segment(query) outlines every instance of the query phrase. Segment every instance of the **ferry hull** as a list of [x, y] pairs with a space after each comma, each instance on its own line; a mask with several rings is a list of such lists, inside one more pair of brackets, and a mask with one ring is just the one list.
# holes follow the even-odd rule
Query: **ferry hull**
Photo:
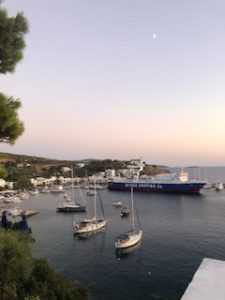
[[201, 182], [171, 183], [151, 183], [135, 182], [131, 182], [112, 181], [108, 182], [108, 188], [109, 190], [122, 191], [130, 191], [132, 187], [134, 192], [146, 192], [163, 193], [167, 193], [186, 194], [199, 194], [201, 189], [202, 189], [205, 184], [205, 182]]

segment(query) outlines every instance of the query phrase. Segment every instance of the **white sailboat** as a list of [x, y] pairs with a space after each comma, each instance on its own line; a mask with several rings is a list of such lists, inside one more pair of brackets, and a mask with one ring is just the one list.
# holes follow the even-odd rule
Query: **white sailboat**
[[[82, 204], [78, 203], [75, 203], [74, 191], [74, 187], [73, 170], [73, 165], [71, 168], [72, 190], [72, 200], [67, 196], [64, 195], [64, 198], [66, 198], [66, 201], [58, 205], [57, 209], [55, 210], [58, 212], [65, 212], [63, 213], [70, 212], [84, 212], [86, 211], [86, 207], [84, 203]], [[84, 202], [83, 197], [82, 200]]]
[[83, 221], [78, 222], [74, 222], [73, 225], [74, 234], [79, 234], [92, 232], [100, 229], [106, 226], [107, 221], [105, 220], [104, 215], [103, 207], [102, 206], [101, 199], [99, 198], [102, 209], [103, 217], [102, 219], [97, 219], [96, 214], [97, 207], [96, 209], [97, 202], [96, 195], [97, 194], [94, 194], [94, 215], [92, 218], [81, 220]]
[[133, 192], [133, 188], [131, 188], [131, 196], [132, 214], [132, 229], [126, 233], [122, 234], [118, 237], [117, 238], [115, 242], [115, 247], [118, 249], [122, 249], [130, 247], [138, 243], [142, 238], [142, 230], [140, 229], [139, 231], [135, 230], [134, 210], [134, 205]]

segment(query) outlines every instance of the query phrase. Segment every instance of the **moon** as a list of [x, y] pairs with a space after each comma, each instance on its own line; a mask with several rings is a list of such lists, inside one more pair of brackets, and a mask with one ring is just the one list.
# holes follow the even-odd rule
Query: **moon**
[[153, 40], [154, 39], [156, 39], [156, 37], [157, 37], [155, 33], [152, 35]]

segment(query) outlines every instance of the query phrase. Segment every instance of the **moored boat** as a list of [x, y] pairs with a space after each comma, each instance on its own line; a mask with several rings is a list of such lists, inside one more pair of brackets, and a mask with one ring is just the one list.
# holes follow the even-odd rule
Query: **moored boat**
[[115, 247], [118, 249], [121, 249], [130, 247], [136, 245], [142, 238], [142, 230], [138, 231], [140, 232], [136, 232], [133, 230], [130, 231], [124, 234], [121, 234], [117, 239], [115, 243]]
[[34, 210], [30, 210], [26, 209], [28, 210], [24, 210], [21, 212], [21, 216], [29, 217], [39, 213], [39, 211]]
[[56, 211], [59, 212], [67, 213], [68, 212], [85, 212], [86, 210], [86, 206], [82, 205], [78, 203], [75, 203], [71, 201], [70, 202], [66, 201], [68, 202], [64, 202], [57, 207]]
[[61, 185], [52, 185], [50, 189], [50, 192], [55, 193], [63, 193], [64, 191], [63, 186]]
[[78, 222], [74, 222], [73, 226], [74, 232], [74, 234], [79, 234], [92, 232], [100, 229], [106, 226], [107, 221], [103, 219], [99, 219], [93, 218], [94, 219], [89, 219]]
[[[72, 212], [85, 212], [86, 210], [86, 205], [84, 204], [84, 200], [81, 196], [83, 204], [77, 202], [76, 204], [75, 199], [74, 193], [73, 178], [73, 165], [71, 168], [72, 190], [72, 200], [70, 200], [70, 197], [66, 194], [64, 194], [64, 198], [67, 200], [62, 203], [60, 203], [56, 209], [57, 212], [61, 212], [65, 213]], [[81, 195], [82, 197], [82, 194]]]
[[130, 208], [128, 207], [122, 207], [121, 210], [120, 216], [123, 217], [128, 216], [130, 213]]
[[201, 189], [203, 188], [206, 183], [205, 181], [188, 180], [188, 173], [181, 171], [179, 175], [175, 174], [159, 175], [145, 179], [127, 179], [121, 178], [108, 181], [108, 189], [116, 191], [129, 191], [132, 187], [134, 192], [147, 192], [168, 193], [191, 194], [199, 194]]
[[217, 184], [216, 182], [215, 189], [217, 191], [221, 191], [225, 188], [224, 187], [222, 182], [218, 182]]
[[6, 209], [7, 213], [13, 217], [20, 216], [23, 210], [19, 207], [12, 207], [8, 209]]
[[112, 205], [116, 207], [121, 207], [122, 206], [122, 202], [120, 201], [116, 201], [112, 202]]
[[85, 193], [89, 196], [93, 196], [97, 194], [97, 191], [95, 190], [90, 190], [90, 189]]
[[[131, 230], [127, 232], [122, 234], [116, 238], [115, 245], [115, 246], [117, 249], [121, 249], [128, 248], [137, 244], [142, 238], [142, 231], [141, 229], [137, 230], [135, 228], [134, 207], [135, 209], [133, 195], [133, 190], [131, 187], [131, 203], [132, 209], [131, 207], [132, 213], [132, 226]], [[140, 223], [138, 217], [137, 218], [140, 228]]]
[[[80, 234], [92, 232], [98, 230], [105, 227], [107, 222], [104, 217], [104, 213], [102, 204], [100, 196], [99, 198], [102, 210], [102, 212], [103, 218], [99, 218], [99, 220], [96, 215], [97, 213], [96, 192], [94, 195], [94, 216], [91, 218], [83, 220], [79, 222], [74, 222], [73, 225], [74, 234]], [[94, 191], [96, 191], [95, 188]]]

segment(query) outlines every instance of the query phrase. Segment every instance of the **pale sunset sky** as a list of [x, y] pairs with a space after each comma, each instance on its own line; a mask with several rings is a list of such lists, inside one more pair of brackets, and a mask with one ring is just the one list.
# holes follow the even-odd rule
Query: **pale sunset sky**
[[129, 159], [142, 157], [148, 163], [172, 166], [186, 166], [190, 165], [213, 166], [225, 165], [225, 0], [37, 0], [5, 0], [2, 4], [11, 16], [22, 10], [29, 21], [29, 32], [26, 36], [26, 47], [23, 61], [18, 64], [14, 73], [0, 76], [0, 91], [21, 100], [23, 106], [20, 110], [20, 117], [25, 123], [26, 131], [13, 146], [1, 144], [0, 151], [62, 159], [106, 158], [117, 159]]

